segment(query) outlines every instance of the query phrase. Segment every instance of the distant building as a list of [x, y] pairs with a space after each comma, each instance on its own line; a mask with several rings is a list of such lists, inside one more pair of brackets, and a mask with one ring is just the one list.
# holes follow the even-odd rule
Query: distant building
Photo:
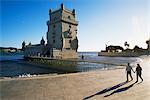
[[42, 39], [40, 43], [41, 44], [33, 45], [27, 45], [24, 50], [24, 54], [26, 57], [29, 56], [47, 56], [55, 58], [77, 58], [78, 41], [77, 34], [77, 27], [78, 23], [76, 20], [76, 16], [74, 8], [72, 11], [67, 9], [65, 9], [63, 4], [61, 4], [61, 8], [57, 10], [53, 11], [50, 8], [49, 12], [49, 16], [50, 16], [48, 21], [47, 22], [48, 29], [47, 34], [47, 43], [45, 46], [45, 42], [43, 38]]
[[[132, 49], [126, 48], [128, 49], [124, 49], [120, 46], [116, 46], [110, 45], [111, 46], [106, 46], [106, 49], [105, 50], [101, 50], [101, 52], [98, 52], [99, 57], [100, 56], [104, 56], [117, 57], [135, 57], [143, 55], [150, 55], [150, 39], [146, 41], [147, 47], [148, 48], [144, 49], [140, 47], [137, 46], [137, 45]], [[127, 43], [128, 42], [124, 43], [127, 44]]]
[[13, 53], [19, 51], [19, 49], [12, 47], [0, 47], [0, 51], [3, 52], [9, 52]]

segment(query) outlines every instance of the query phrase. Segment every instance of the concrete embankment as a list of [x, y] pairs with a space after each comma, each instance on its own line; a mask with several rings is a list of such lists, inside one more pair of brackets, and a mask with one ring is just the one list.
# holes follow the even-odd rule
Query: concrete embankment
[[[34, 57], [30, 57], [26, 58], [27, 62], [31, 64], [40, 65], [44, 67], [45, 67], [57, 70], [62, 70], [60, 71], [69, 73], [76, 72], [80, 72], [85, 70], [79, 70], [82, 69], [86, 69], [82, 66], [80, 66], [81, 62], [83, 66], [85, 64], [88, 63], [97, 64], [101, 64], [101, 69], [105, 67], [110, 68], [112, 68], [112, 66], [124, 66], [124, 64], [115, 63], [106, 61], [101, 61], [91, 60], [83, 59], [85, 60], [75, 59], [53, 59], [46, 57], [40, 57], [32, 56]], [[87, 70], [89, 69], [87, 68], [86, 68]]]

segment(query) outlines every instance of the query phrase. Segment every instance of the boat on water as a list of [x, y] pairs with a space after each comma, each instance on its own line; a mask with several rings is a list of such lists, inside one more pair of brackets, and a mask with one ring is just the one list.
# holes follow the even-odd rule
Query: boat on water
[[[147, 47], [146, 49], [141, 48], [136, 45], [133, 49], [128, 49], [130, 48], [123, 49], [123, 47], [119, 46], [109, 45], [111, 46], [106, 46], [106, 49], [101, 51], [102, 52], [98, 52], [98, 56], [102, 56], [117, 57], [136, 57], [144, 55], [150, 55], [150, 39], [146, 41]], [[126, 41], [125, 44], [126, 45], [129, 47], [129, 43], [128, 45]]]

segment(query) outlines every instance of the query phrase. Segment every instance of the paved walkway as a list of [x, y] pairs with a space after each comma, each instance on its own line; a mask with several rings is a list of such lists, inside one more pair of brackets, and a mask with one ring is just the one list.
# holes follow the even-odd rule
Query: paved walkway
[[32, 78], [22, 78], [4, 79], [0, 79], [0, 87], [1, 91], [0, 92], [1, 100], [81, 100], [85, 99], [90, 100], [138, 100], [150, 100], [150, 57], [146, 59], [140, 64], [143, 68], [143, 77], [144, 81], [142, 83], [138, 82], [139, 83], [133, 83], [136, 81], [135, 78], [135, 74], [133, 74], [134, 80], [130, 82], [126, 83], [124, 81], [126, 80], [125, 73], [125, 69], [121, 69], [104, 71], [96, 71], [79, 73], [71, 74], [60, 75], [54, 76], [50, 76], [46, 75]]

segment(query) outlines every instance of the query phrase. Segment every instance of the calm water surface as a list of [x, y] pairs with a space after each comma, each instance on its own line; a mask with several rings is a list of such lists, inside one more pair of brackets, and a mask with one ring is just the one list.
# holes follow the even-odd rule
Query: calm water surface
[[[45, 74], [60, 73], [64, 73], [64, 71], [48, 68], [43, 67], [39, 65], [36, 65], [30, 64], [23, 60], [23, 55], [14, 55], [10, 56], [2, 55], [0, 57], [0, 77], [16, 77], [23, 74], [32, 74], [30, 75], [37, 74], [35, 75], [41, 74]], [[97, 52], [79, 52], [79, 59], [82, 59], [80, 58], [83, 54], [85, 59], [86, 60], [102, 62], [106, 62], [116, 64], [125, 64], [129, 62], [133, 64], [134, 65], [136, 63], [141, 61], [141, 58], [137, 57], [108, 57], [96, 56], [98, 55]], [[113, 68], [117, 67], [115, 66], [104, 64], [91, 63], [85, 62], [78, 62], [76, 66], [75, 65], [75, 70], [78, 72], [88, 71], [95, 70], [99, 70]]]

